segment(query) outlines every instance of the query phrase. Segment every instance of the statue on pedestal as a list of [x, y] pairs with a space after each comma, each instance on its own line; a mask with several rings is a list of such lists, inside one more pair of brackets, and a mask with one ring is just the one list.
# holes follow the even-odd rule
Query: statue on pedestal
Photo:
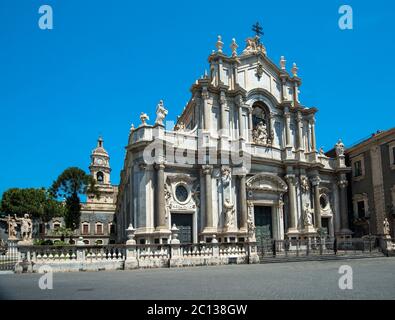
[[8, 239], [11, 240], [17, 240], [17, 230], [16, 232], [17, 225], [16, 218], [17, 217], [13, 218], [8, 215], [8, 220], [7, 218], [8, 226]]
[[233, 228], [235, 227], [234, 223], [235, 211], [234, 204], [230, 202], [231, 201], [227, 198], [224, 203], [225, 215], [225, 226], [229, 229]]
[[223, 167], [221, 171], [222, 173], [222, 180], [224, 187], [226, 187], [230, 184], [231, 180], [231, 169], [228, 167]]
[[336, 143], [335, 147], [336, 155], [337, 157], [342, 156], [344, 156], [345, 148], [345, 147], [341, 139], [338, 139], [340, 140]]
[[304, 217], [304, 225], [305, 227], [309, 227], [313, 226], [312, 215], [312, 211], [309, 203], [307, 203], [305, 204]]
[[157, 106], [156, 113], [157, 117], [155, 123], [155, 124], [159, 125], [163, 125], [163, 121], [168, 113], [168, 112], [164, 107], [163, 100], [160, 100], [159, 104]]
[[385, 218], [383, 222], [383, 231], [384, 235], [388, 236], [389, 234], [390, 236], [390, 227], [389, 222], [387, 218]]
[[33, 226], [32, 221], [29, 216], [29, 214], [24, 214], [24, 217], [22, 218], [16, 218], [16, 221], [20, 221], [21, 223], [21, 233], [22, 241], [25, 242], [30, 242], [32, 239], [32, 232]]
[[267, 130], [266, 124], [261, 120], [253, 131], [253, 138], [255, 143], [265, 145], [267, 144], [268, 135]]

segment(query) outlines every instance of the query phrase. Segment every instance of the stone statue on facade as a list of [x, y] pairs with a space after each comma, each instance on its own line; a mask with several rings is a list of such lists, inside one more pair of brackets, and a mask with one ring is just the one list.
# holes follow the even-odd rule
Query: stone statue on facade
[[140, 119], [142, 123], [141, 122], [141, 126], [143, 126], [147, 125], [146, 121], [150, 119], [149, 118], [147, 114], [143, 112], [142, 112], [140, 116]]
[[222, 180], [223, 184], [225, 187], [229, 185], [231, 181], [231, 171], [229, 167], [225, 167], [221, 169], [222, 173]]
[[253, 138], [255, 143], [265, 145], [267, 144], [268, 136], [266, 124], [261, 120], [253, 131]]
[[300, 179], [300, 184], [302, 192], [306, 193], [307, 192], [309, 191], [309, 180], [307, 176], [301, 176]]
[[307, 203], [305, 204], [304, 215], [304, 226], [306, 227], [313, 226], [312, 215], [312, 211], [309, 203]]
[[345, 147], [341, 139], [338, 139], [340, 140], [336, 143], [335, 147], [336, 155], [337, 157], [342, 156], [344, 156], [345, 148]]
[[383, 232], [385, 236], [390, 235], [390, 227], [389, 222], [387, 218], [385, 218], [383, 222]]
[[29, 214], [24, 214], [24, 217], [22, 218], [16, 218], [16, 221], [20, 221], [21, 225], [21, 233], [22, 241], [25, 242], [30, 242], [32, 239], [32, 232], [33, 226], [32, 221], [29, 216]]
[[156, 119], [155, 124], [159, 125], [163, 125], [163, 121], [168, 113], [168, 112], [164, 107], [163, 100], [160, 100], [159, 104], [157, 105], [156, 114], [157, 115]]
[[233, 227], [235, 226], [234, 223], [235, 211], [234, 204], [230, 202], [231, 201], [227, 198], [224, 203], [225, 217], [225, 226], [229, 229], [235, 228]]
[[262, 54], [266, 55], [266, 50], [265, 48], [259, 40], [260, 39], [259, 36], [254, 36], [256, 37], [251, 37], [246, 39], [246, 47], [243, 51], [243, 54], [255, 54], [259, 52], [264, 53]]

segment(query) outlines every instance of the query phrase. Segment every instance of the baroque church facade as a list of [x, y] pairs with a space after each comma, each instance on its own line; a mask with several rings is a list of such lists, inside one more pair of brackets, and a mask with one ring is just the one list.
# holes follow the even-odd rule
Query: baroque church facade
[[181, 242], [192, 243], [217, 241], [228, 242], [258, 241], [265, 238], [278, 239], [306, 239], [316, 237], [326, 232], [329, 236], [351, 234], [348, 223], [347, 194], [347, 173], [351, 170], [345, 165], [344, 146], [340, 140], [335, 145], [336, 155], [332, 158], [325, 155], [322, 149], [317, 151], [315, 124], [316, 108], [304, 106], [299, 98], [302, 81], [298, 76], [298, 69], [295, 63], [290, 71], [286, 71], [286, 59], [282, 56], [278, 65], [268, 58], [266, 49], [258, 36], [247, 39], [245, 49], [239, 54], [236, 40], [232, 40], [230, 56], [225, 54], [223, 41], [219, 35], [215, 51], [208, 57], [210, 69], [191, 86], [191, 98], [179, 116], [174, 129], [168, 130], [165, 125], [167, 111], [162, 100], [158, 105], [155, 123], [148, 124], [148, 115], [140, 113], [141, 125], [131, 128], [116, 204], [117, 242], [126, 241], [126, 230], [129, 226], [135, 229], [135, 238], [138, 244], [170, 243], [172, 228], [177, 227]]

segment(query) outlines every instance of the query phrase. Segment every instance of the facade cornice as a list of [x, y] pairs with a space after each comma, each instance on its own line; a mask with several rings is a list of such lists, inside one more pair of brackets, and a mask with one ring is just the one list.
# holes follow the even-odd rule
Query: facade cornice
[[346, 154], [347, 154], [351, 157], [355, 156], [358, 153], [360, 153], [368, 150], [375, 145], [380, 145], [391, 142], [393, 140], [395, 140], [395, 128], [393, 128], [386, 131], [376, 134], [373, 136], [363, 141], [358, 144], [346, 149]]

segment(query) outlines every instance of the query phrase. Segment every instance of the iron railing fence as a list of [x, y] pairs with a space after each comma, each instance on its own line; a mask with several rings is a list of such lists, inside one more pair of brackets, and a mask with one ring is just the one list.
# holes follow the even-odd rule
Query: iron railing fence
[[266, 239], [263, 241], [257, 242], [257, 251], [260, 258], [286, 257], [290, 258], [295, 257], [305, 257], [312, 256], [335, 255], [341, 256], [356, 255], [365, 255], [382, 253], [379, 237], [371, 236], [371, 237], [359, 238], [349, 238], [343, 239], [326, 237], [324, 238], [317, 238], [298, 240], [282, 240]]
[[15, 247], [5, 246], [0, 246], [0, 271], [13, 271], [16, 263], [18, 262], [19, 254], [18, 256], [18, 252]]

